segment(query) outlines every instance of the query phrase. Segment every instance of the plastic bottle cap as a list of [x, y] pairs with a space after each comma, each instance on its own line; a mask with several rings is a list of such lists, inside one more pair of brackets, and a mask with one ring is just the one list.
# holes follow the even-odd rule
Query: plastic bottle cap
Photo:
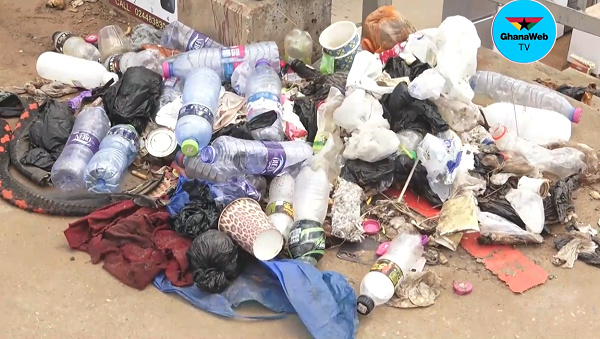
[[197, 155], [199, 150], [199, 148], [198, 144], [195, 140], [191, 139], [186, 139], [188, 140], [183, 141], [181, 145], [181, 149], [182, 153], [186, 156], [192, 157]]
[[257, 61], [255, 65], [255, 67], [258, 67], [260, 65], [265, 65], [270, 66], [270, 61], [266, 59], [261, 59], [257, 60]]
[[369, 297], [364, 295], [360, 295], [357, 299], [357, 312], [363, 315], [367, 315], [371, 313], [375, 306], [375, 304], [373, 300]]
[[579, 123], [583, 114], [583, 109], [581, 108], [575, 108], [575, 109], [572, 116], [572, 122], [577, 123]]
[[379, 233], [380, 228], [381, 228], [380, 224], [377, 220], [373, 219], [367, 219], [363, 221], [362, 226], [366, 235], [373, 235]]
[[169, 62], [163, 62], [162, 64], [163, 78], [167, 79], [171, 77], [170, 70]]
[[98, 37], [99, 36], [91, 34], [93, 35], [88, 35], [84, 37], [84, 40], [88, 43], [92, 44], [96, 44], [98, 41]]
[[215, 149], [211, 146], [207, 146], [202, 149], [200, 156], [201, 156], [201, 160], [205, 163], [211, 164], [215, 161], [216, 157]]
[[453, 284], [453, 288], [454, 292], [458, 295], [466, 295], [471, 293], [473, 289], [473, 285], [471, 283], [467, 282], [454, 282]]
[[491, 131], [492, 138], [496, 141], [503, 137], [506, 134], [507, 130], [506, 126], [501, 125], [497, 125], [493, 127], [492, 127], [490, 133]]
[[378, 247], [376, 251], [376, 255], [379, 256], [380, 256], [384, 255], [387, 251], [390, 245], [390, 242], [382, 242]]

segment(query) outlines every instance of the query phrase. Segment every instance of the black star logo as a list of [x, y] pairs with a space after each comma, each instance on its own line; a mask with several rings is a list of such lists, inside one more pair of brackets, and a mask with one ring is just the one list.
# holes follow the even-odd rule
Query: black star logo
[[518, 30], [521, 30], [525, 28], [526, 29], [529, 31], [529, 26], [528, 28], [529, 22], [528, 23], [524, 17], [522, 21], [518, 24], [522, 27]]

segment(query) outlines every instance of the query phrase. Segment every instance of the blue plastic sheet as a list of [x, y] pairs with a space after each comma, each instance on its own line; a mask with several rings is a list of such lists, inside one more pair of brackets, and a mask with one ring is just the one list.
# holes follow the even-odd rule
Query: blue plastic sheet
[[[342, 275], [336, 272], [320, 271], [312, 265], [296, 260], [283, 260], [278, 261], [261, 262], [255, 261], [248, 264], [240, 276], [222, 294], [211, 294], [201, 291], [195, 285], [183, 288], [174, 287], [162, 274], [156, 277], [154, 284], [160, 290], [166, 293], [175, 293], [181, 296], [198, 308], [224, 317], [251, 319], [277, 319], [296, 312], [313, 337], [317, 339], [353, 339], [358, 328], [355, 292]], [[234, 309], [245, 301], [256, 301], [277, 314], [266, 316], [247, 317], [236, 313]]]

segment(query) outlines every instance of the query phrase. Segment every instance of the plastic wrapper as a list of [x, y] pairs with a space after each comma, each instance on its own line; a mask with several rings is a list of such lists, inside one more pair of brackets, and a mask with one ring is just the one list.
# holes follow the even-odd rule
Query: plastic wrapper
[[[443, 203], [435, 192], [430, 188], [427, 177], [427, 170], [420, 162], [416, 167], [412, 177], [409, 183], [408, 188], [419, 197], [424, 198], [434, 206], [441, 206]], [[415, 160], [411, 159], [408, 155], [401, 153], [395, 158], [394, 165], [395, 165], [394, 180], [398, 185], [404, 185], [414, 165]]]
[[219, 208], [212, 197], [209, 186], [203, 184], [196, 180], [192, 180], [184, 184], [184, 190], [190, 195], [190, 201], [182, 209], [172, 216], [169, 222], [171, 228], [179, 235], [189, 238], [194, 238], [210, 229], [217, 229], [218, 225], [218, 221], [222, 208]]
[[376, 162], [368, 162], [361, 160], [350, 160], [346, 162], [341, 172], [340, 177], [347, 181], [354, 183], [364, 188], [373, 188], [380, 192], [387, 190], [392, 184], [394, 180], [395, 168], [395, 156], [392, 156]]
[[439, 134], [440, 138], [430, 134], [427, 134], [421, 143], [417, 148], [417, 154], [424, 167], [427, 169], [427, 176], [430, 187], [439, 197], [442, 201], [446, 201], [450, 196], [453, 183], [457, 173], [456, 168], [460, 165], [462, 144], [457, 135], [450, 130]]
[[505, 199], [509, 201], [514, 210], [518, 213], [519, 217], [525, 222], [526, 230], [532, 233], [539, 234], [543, 231], [545, 218], [543, 201], [539, 194], [536, 193], [529, 190], [521, 189], [511, 189], [505, 194]]
[[351, 93], [346, 93], [346, 97], [342, 103], [333, 113], [333, 119], [335, 124], [350, 132], [366, 125], [373, 127], [380, 127], [389, 128], [390, 126], [387, 120], [383, 118], [383, 109], [381, 103], [365, 90], [356, 88]]
[[104, 95], [104, 107], [112, 124], [132, 124], [141, 135], [150, 120], [154, 118], [159, 106], [160, 89], [162, 85], [162, 76], [144, 67], [131, 67], [126, 70], [122, 78], [115, 84], [109, 88]]
[[411, 82], [413, 80], [425, 71], [431, 68], [426, 62], [422, 62], [417, 60], [409, 64], [406, 60], [401, 57], [397, 56], [389, 59], [385, 65], [383, 70], [388, 73], [391, 78], [399, 78], [408, 77]]
[[424, 136], [418, 132], [411, 130], [405, 130], [395, 134], [398, 136], [399, 143], [399, 147], [405, 151], [412, 152], [416, 152], [416, 150], [421, 141], [423, 140]]
[[194, 283], [203, 291], [211, 293], [219, 293], [226, 289], [234, 279], [238, 276], [241, 269], [238, 257], [238, 247], [226, 233], [215, 230], [210, 230], [201, 234], [194, 239], [187, 253], [187, 257], [190, 265], [189, 269], [192, 273]]
[[[434, 101], [442, 118], [448, 123], [452, 130], [458, 133], [469, 131], [478, 126], [478, 121], [483, 121], [483, 118], [477, 106], [472, 103], [465, 103], [440, 97]], [[491, 137], [488, 139], [492, 140]]]
[[370, 13], [365, 19], [363, 27], [363, 33], [362, 48], [373, 53], [379, 53], [392, 48], [396, 44], [407, 40], [408, 36], [415, 31], [414, 26], [397, 11], [395, 10], [394, 6], [383, 6]]
[[444, 87], [446, 80], [439, 73], [432, 69], [428, 69], [419, 76], [412, 81], [409, 86], [409, 94], [414, 98], [420, 100], [432, 99], [433, 100], [439, 99]]
[[342, 178], [338, 178], [338, 185], [333, 194], [332, 216], [331, 220], [332, 234], [336, 237], [352, 242], [357, 242], [362, 240], [364, 231], [362, 227], [361, 206], [363, 191], [361, 187], [352, 182], [347, 181]]
[[480, 244], [487, 245], [495, 244], [502, 245], [535, 244], [540, 244], [544, 241], [541, 235], [532, 233], [524, 230], [508, 220], [500, 216], [487, 212], [478, 212], [477, 215], [480, 227], [480, 237], [477, 239]]
[[483, 212], [488, 212], [500, 216], [516, 225], [521, 228], [525, 230], [525, 223], [511, 205], [509, 201], [499, 192], [490, 195], [487, 191], [486, 194], [481, 197], [477, 198], [479, 208]]
[[573, 175], [562, 180], [555, 182], [550, 188], [550, 194], [543, 200], [544, 206], [545, 221], [546, 225], [567, 222], [569, 218], [569, 214], [574, 211], [574, 207], [572, 203], [572, 194], [579, 186], [579, 179], [577, 175]]
[[386, 81], [380, 81], [382, 77], [384, 77], [381, 65], [381, 61], [378, 56], [366, 51], [359, 51], [355, 57], [347, 77], [346, 85], [347, 91], [351, 91], [355, 89], [363, 89], [368, 93], [379, 99], [382, 95], [391, 93], [396, 84], [389, 85], [384, 82]]
[[384, 95], [381, 100], [384, 114], [384, 118], [388, 120], [392, 131], [397, 132], [404, 130], [414, 130], [423, 134], [430, 133], [435, 133], [447, 131], [450, 127], [440, 115], [436, 106], [432, 101], [426, 100], [423, 101], [412, 98], [408, 92], [408, 84], [401, 83], [394, 88], [392, 93]]
[[234, 124], [230, 124], [213, 133], [211, 140], [212, 141], [219, 137], [224, 135], [229, 136], [240, 139], [249, 140], [254, 140], [251, 134], [251, 130], [267, 127], [272, 125], [277, 119], [277, 112], [271, 111], [260, 115], [249, 122], [245, 121]]
[[381, 127], [374, 127], [366, 126], [360, 128], [352, 133], [352, 136], [347, 140], [343, 155], [347, 159], [359, 159], [370, 162], [375, 162], [383, 159], [397, 152], [400, 141], [399, 140], [395, 133], [388, 129]]
[[345, 97], [340, 90], [335, 87], [331, 87], [327, 98], [318, 106], [316, 114], [317, 122], [317, 129], [313, 144], [313, 148], [316, 154], [323, 148], [327, 140], [328, 135], [335, 132], [338, 128], [335, 124], [333, 118], [333, 113], [342, 103]]

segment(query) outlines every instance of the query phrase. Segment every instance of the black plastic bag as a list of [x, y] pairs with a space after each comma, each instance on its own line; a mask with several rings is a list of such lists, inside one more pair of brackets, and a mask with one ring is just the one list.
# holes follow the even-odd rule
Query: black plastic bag
[[52, 167], [55, 162], [57, 158], [53, 156], [45, 150], [41, 148], [34, 148], [25, 153], [25, 154], [20, 160], [21, 164], [34, 166], [50, 173]]
[[131, 67], [126, 70], [122, 78], [115, 84], [109, 88], [104, 95], [104, 106], [109, 118], [113, 125], [120, 124], [132, 124], [141, 135], [147, 124], [156, 114], [159, 103], [160, 91], [162, 84], [162, 77], [158, 74], [144, 67]]
[[567, 221], [568, 213], [574, 210], [574, 207], [572, 203], [572, 194], [579, 186], [579, 176], [576, 174], [554, 183], [550, 188], [549, 195], [543, 199], [545, 216], [545, 224], [550, 225]]
[[391, 78], [395, 78], [408, 77], [411, 81], [413, 80], [427, 69], [432, 68], [426, 63], [424, 63], [417, 60], [410, 65], [407, 64], [405, 60], [400, 57], [393, 57], [388, 60], [383, 70], [389, 74]]
[[249, 140], [254, 140], [253, 136], [251, 135], [251, 131], [261, 128], [272, 126], [277, 119], [277, 114], [274, 110], [270, 112], [267, 112], [260, 115], [251, 121], [249, 122], [245, 121], [235, 124], [231, 124], [224, 127], [212, 135], [211, 141], [221, 136], [229, 136], [240, 139]]
[[197, 180], [192, 180], [187, 182], [183, 185], [183, 189], [188, 193], [190, 202], [183, 207], [179, 212], [171, 217], [169, 222], [171, 229], [181, 236], [191, 238], [197, 237], [198, 235], [211, 229], [217, 229], [219, 216], [222, 210], [215, 202], [210, 193], [210, 189], [208, 185], [204, 184]]
[[482, 196], [477, 199], [479, 208], [483, 212], [487, 212], [495, 214], [504, 218], [520, 227], [520, 228], [525, 229], [526, 225], [511, 205], [509, 201], [505, 199], [504, 195], [500, 192], [495, 193], [497, 194], [488, 195], [486, 190], [486, 193]]
[[33, 124], [30, 130], [29, 138], [32, 145], [43, 149], [57, 157], [62, 151], [69, 137], [75, 121], [75, 117], [66, 103], [50, 99], [45, 101], [43, 105], [39, 108], [39, 118]]
[[408, 85], [405, 83], [400, 83], [394, 89], [392, 93], [384, 95], [380, 101], [383, 107], [384, 117], [389, 121], [392, 131], [397, 132], [408, 129], [417, 131], [422, 134], [431, 133], [437, 133], [447, 131], [450, 127], [441, 116], [436, 105], [431, 100], [417, 100], [411, 97], [408, 92]]
[[317, 107], [318, 103], [308, 97], [304, 97], [298, 98], [294, 101], [294, 113], [299, 116], [299, 120], [307, 131], [307, 136], [306, 141], [312, 143], [316, 136], [318, 128], [317, 123]]
[[187, 256], [192, 274], [193, 280], [199, 289], [209, 293], [219, 293], [226, 289], [229, 285], [239, 274], [241, 266], [238, 259], [238, 247], [226, 233], [216, 230], [210, 230], [201, 234], [195, 238], [187, 252]]
[[[420, 162], [416, 167], [412, 177], [409, 183], [408, 188], [416, 195], [429, 201], [432, 206], [440, 206], [443, 204], [438, 195], [431, 190], [427, 178], [427, 170]], [[414, 160], [402, 152], [395, 160], [395, 164], [394, 181], [400, 185], [404, 185], [414, 165]]]
[[15, 118], [20, 116], [24, 112], [25, 108], [23, 102], [19, 96], [13, 93], [0, 90], [0, 118]]
[[359, 159], [347, 161], [341, 171], [340, 177], [361, 187], [372, 187], [381, 193], [390, 187], [394, 180], [394, 170], [395, 172], [394, 156], [372, 163], [364, 161]]

